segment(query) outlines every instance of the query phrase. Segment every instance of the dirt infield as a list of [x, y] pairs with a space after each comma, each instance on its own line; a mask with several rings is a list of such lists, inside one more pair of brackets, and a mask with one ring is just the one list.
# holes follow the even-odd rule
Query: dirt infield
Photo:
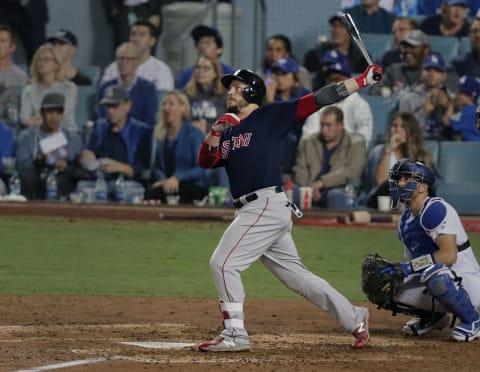
[[[300, 300], [247, 300], [245, 307], [247, 315], [246, 323], [250, 332], [252, 347], [250, 352], [219, 354], [194, 352], [187, 349], [154, 349], [122, 344], [119, 342], [153, 342], [192, 343], [216, 336], [220, 329], [220, 316], [216, 302], [212, 299], [88, 297], [2, 296], [0, 300], [0, 371], [32, 370], [48, 370], [63, 366], [62, 371], [228, 371], [232, 370], [253, 371], [448, 371], [478, 371], [480, 340], [469, 344], [448, 341], [449, 330], [445, 329], [421, 338], [404, 337], [399, 330], [407, 318], [400, 316], [392, 317], [389, 313], [372, 308], [371, 342], [364, 350], [354, 350], [349, 347], [353, 337], [342, 330], [338, 324], [308, 302]], [[72, 361], [75, 366], [65, 367]]]

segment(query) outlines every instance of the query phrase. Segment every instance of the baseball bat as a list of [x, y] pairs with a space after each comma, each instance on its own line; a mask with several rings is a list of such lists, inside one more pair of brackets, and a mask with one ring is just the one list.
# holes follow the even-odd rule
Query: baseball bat
[[[353, 20], [349, 13], [343, 13], [341, 19], [344, 26], [353, 41], [358, 48], [369, 65], [374, 64], [367, 49]], [[374, 72], [373, 79], [378, 82], [381, 78], [380, 73]]]

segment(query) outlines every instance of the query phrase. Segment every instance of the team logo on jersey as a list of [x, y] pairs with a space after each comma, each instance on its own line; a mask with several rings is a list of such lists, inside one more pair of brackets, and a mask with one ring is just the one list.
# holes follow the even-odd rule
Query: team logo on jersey
[[231, 150], [239, 149], [241, 148], [248, 147], [250, 143], [252, 135], [252, 133], [242, 133], [244, 134], [240, 134], [237, 136], [232, 136], [230, 140], [224, 141], [222, 142], [221, 151], [221, 155], [222, 159], [227, 159]]
[[252, 135], [252, 133], [242, 133], [244, 134], [240, 134], [237, 136], [232, 136], [231, 138], [233, 145], [232, 151], [233, 150], [238, 149], [243, 147], [247, 147], [249, 146]]

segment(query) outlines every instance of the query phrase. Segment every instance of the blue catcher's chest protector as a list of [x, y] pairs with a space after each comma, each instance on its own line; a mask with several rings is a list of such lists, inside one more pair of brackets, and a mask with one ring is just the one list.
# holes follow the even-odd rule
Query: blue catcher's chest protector
[[446, 208], [440, 201], [438, 198], [431, 198], [425, 202], [427, 203], [418, 216], [413, 216], [410, 210], [405, 211], [401, 218], [399, 226], [399, 237], [410, 253], [412, 259], [427, 254], [431, 254], [437, 251], [438, 247], [429, 235], [425, 232], [425, 228], [432, 229], [438, 226], [444, 218], [446, 214]]

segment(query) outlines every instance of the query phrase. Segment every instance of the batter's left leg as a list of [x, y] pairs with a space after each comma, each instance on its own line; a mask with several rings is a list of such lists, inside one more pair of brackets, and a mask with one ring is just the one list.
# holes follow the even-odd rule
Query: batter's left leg
[[348, 299], [335, 289], [326, 281], [307, 270], [301, 261], [291, 235], [288, 231], [262, 256], [261, 260], [268, 269], [286, 286], [302, 296], [325, 311], [333, 318], [339, 321], [345, 330], [353, 334], [357, 339], [353, 346], [359, 349], [367, 344], [369, 336], [368, 331], [368, 323], [370, 315], [368, 308], [354, 306]]

